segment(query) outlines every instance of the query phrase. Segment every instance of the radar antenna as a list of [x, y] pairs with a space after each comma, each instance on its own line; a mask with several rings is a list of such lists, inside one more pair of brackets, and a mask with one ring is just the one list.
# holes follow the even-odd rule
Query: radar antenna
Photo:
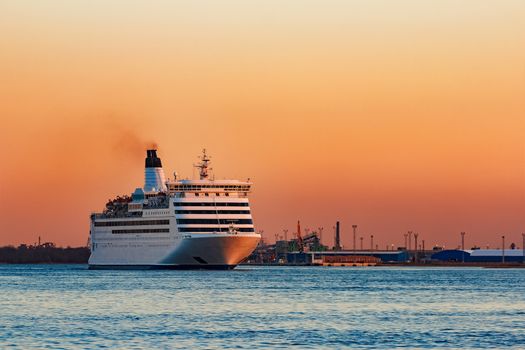
[[201, 158], [200, 156], [201, 162], [197, 164], [193, 166], [200, 169], [199, 170], [200, 180], [204, 180], [208, 178], [209, 174], [208, 175], [208, 170], [212, 170], [213, 169], [209, 168], [210, 159], [207, 155], [206, 153], [206, 149], [203, 149], [202, 154]]

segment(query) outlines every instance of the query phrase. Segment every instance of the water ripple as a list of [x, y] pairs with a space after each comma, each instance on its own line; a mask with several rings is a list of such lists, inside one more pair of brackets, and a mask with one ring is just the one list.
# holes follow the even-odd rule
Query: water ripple
[[342, 348], [373, 349], [398, 348], [440, 349], [525, 348], [525, 269], [435, 268], [338, 268], [242, 267], [233, 271], [90, 271], [79, 265], [2, 265], [0, 271], [0, 348], [46, 349], [109, 348], [141, 349], [146, 348], [197, 348], [214, 349], [297, 348], [301, 349]]

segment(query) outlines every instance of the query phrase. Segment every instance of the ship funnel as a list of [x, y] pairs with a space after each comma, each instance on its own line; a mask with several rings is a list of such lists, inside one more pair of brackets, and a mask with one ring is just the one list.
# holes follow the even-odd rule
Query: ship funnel
[[161, 159], [157, 157], [156, 149], [151, 149], [147, 151], [147, 156], [145, 160], [145, 175], [144, 190], [145, 192], [166, 191], [166, 184], [165, 175], [162, 166]]

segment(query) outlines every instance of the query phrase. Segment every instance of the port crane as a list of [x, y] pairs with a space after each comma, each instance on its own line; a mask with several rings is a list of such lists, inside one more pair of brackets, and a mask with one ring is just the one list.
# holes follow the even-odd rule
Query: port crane
[[303, 240], [301, 233], [300, 221], [298, 219], [297, 226], [297, 234], [296, 232], [297, 243], [298, 247], [297, 247], [300, 252], [302, 252], [304, 251]]

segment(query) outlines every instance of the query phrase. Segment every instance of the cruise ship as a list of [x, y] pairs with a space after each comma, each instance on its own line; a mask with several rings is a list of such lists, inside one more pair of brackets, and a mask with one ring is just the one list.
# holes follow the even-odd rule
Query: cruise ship
[[199, 163], [195, 166], [199, 172], [199, 180], [179, 179], [175, 172], [173, 180], [166, 180], [161, 161], [155, 149], [149, 149], [145, 161], [145, 176], [144, 187], [138, 188], [129, 196], [120, 196], [107, 202], [105, 209], [100, 213], [91, 213], [90, 236], [90, 245], [91, 253], [88, 264], [90, 269], [119, 268], [146, 269], [166, 268], [175, 269], [232, 269], [252, 253], [261, 238], [260, 234], [255, 232], [248, 197], [252, 185], [250, 181], [226, 180], [216, 180], [209, 176], [210, 160], [204, 149]]

